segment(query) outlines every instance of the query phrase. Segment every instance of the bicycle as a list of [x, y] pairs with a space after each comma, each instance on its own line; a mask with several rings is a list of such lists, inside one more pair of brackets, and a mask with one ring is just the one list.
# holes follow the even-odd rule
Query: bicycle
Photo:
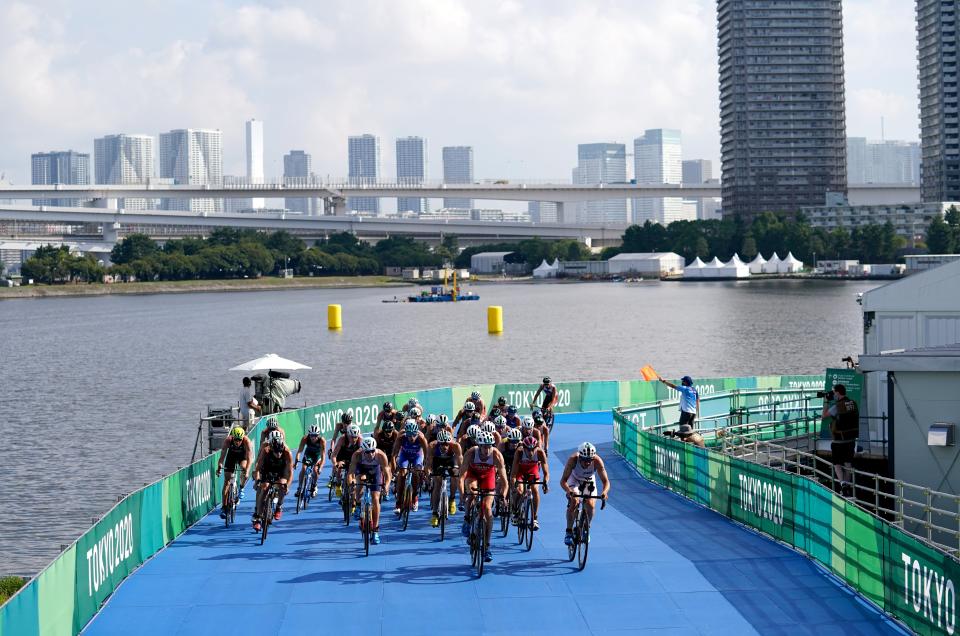
[[225, 520], [225, 527], [229, 527], [235, 520], [236, 507], [239, 501], [239, 490], [236, 475], [236, 471], [231, 471], [231, 475], [228, 483], [227, 494], [227, 498], [224, 502]]
[[477, 569], [477, 576], [482, 577], [484, 569], [484, 556], [489, 549], [484, 518], [482, 512], [482, 503], [483, 497], [492, 496], [498, 491], [494, 489], [471, 489], [474, 495], [469, 512], [469, 517], [470, 533], [468, 538], [470, 549], [472, 566]]
[[370, 483], [362, 477], [358, 485], [364, 489], [359, 504], [362, 510], [360, 522], [360, 528], [363, 540], [365, 556], [369, 556], [369, 551], [372, 538], [373, 529], [372, 524], [372, 501], [371, 490], [374, 485]]
[[331, 471], [331, 475], [327, 485], [328, 489], [328, 502], [332, 502], [334, 497], [334, 493], [337, 487], [343, 487], [342, 471], [337, 469], [334, 465]]
[[[601, 496], [589, 494], [580, 494], [568, 493], [569, 497], [579, 499], [574, 525], [572, 529], [573, 540], [568, 549], [568, 562], [578, 558], [579, 570], [584, 570], [587, 561], [590, 539], [590, 528], [591, 522], [585, 507], [582, 502], [583, 499], [602, 499], [601, 510], [605, 509], [606, 499]], [[580, 490], [588, 489], [591, 493], [595, 488], [593, 484], [589, 482], [581, 483]]]
[[450, 482], [451, 478], [449, 469], [444, 468], [440, 485], [440, 492], [438, 500], [438, 504], [436, 513], [438, 518], [440, 533], [440, 541], [443, 541], [445, 537], [445, 527], [449, 514], [449, 498]]
[[279, 483], [271, 483], [263, 497], [260, 510], [261, 534], [260, 545], [263, 545], [267, 536], [269, 527], [273, 520], [274, 514], [277, 508], [282, 487]]
[[554, 413], [552, 408], [545, 408], [547, 409], [542, 409], [542, 413], [544, 420], [549, 432], [552, 433], [553, 428], [554, 424]]
[[518, 544], [526, 544], [525, 548], [527, 552], [532, 549], [532, 545], [534, 530], [533, 492], [532, 487], [536, 485], [544, 485], [544, 493], [548, 487], [545, 481], [535, 481], [523, 480], [524, 490], [517, 499], [515, 504], [516, 524], [518, 539]]
[[[301, 462], [303, 466], [300, 472], [298, 480], [296, 514], [299, 514], [301, 509], [306, 510], [310, 500], [313, 496], [313, 489], [316, 487], [318, 478], [316, 473], [313, 469], [313, 462], [305, 459]], [[306, 480], [306, 489], [304, 482], [304, 473], [309, 470], [309, 475]]]
[[400, 512], [400, 517], [402, 530], [406, 531], [409, 521], [409, 515], [412, 508], [414, 499], [418, 496], [418, 492], [419, 486], [415, 489], [413, 484], [414, 480], [414, 469], [410, 468], [406, 470], [403, 486], [401, 488], [398, 483], [397, 501]]
[[495, 502], [493, 513], [494, 517], [499, 517], [500, 521], [500, 527], [501, 537], [506, 537], [509, 532], [509, 529], [511, 521], [510, 517], [511, 517], [508, 504], [499, 497]]

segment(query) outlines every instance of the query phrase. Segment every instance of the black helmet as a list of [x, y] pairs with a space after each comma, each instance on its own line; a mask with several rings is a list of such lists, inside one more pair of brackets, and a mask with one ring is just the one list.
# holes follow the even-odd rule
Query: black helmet
[[353, 417], [352, 413], [348, 412], [344, 412], [341, 416], [341, 422], [345, 424], [349, 424], [353, 422]]
[[381, 429], [385, 432], [389, 433], [394, 431], [394, 424], [392, 420], [386, 419], [382, 425]]
[[543, 384], [549, 384], [551, 383], [551, 379], [550, 376], [546, 376], [544, 377], [543, 378]]
[[507, 404], [506, 398], [504, 396], [500, 396], [499, 398], [498, 396], [497, 404], [500, 406], [506, 406]]
[[495, 418], [501, 414], [501, 410], [495, 407], [491, 409], [490, 415], [490, 419], [494, 419]]
[[388, 401], [383, 403], [382, 410], [388, 412], [393, 410], [393, 406], [391, 402]]

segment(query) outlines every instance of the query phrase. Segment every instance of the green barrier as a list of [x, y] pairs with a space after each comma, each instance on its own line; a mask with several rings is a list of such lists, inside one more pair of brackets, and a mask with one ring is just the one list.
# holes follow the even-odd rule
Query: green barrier
[[[957, 615], [956, 581], [960, 581], [960, 562], [867, 512], [817, 482], [792, 474], [749, 462], [708, 449], [702, 449], [641, 429], [643, 419], [655, 421], [661, 410], [657, 404], [613, 410], [615, 450], [644, 477], [795, 548], [814, 559], [870, 601], [918, 634], [954, 634]], [[796, 376], [782, 376], [788, 382], [796, 382]]]

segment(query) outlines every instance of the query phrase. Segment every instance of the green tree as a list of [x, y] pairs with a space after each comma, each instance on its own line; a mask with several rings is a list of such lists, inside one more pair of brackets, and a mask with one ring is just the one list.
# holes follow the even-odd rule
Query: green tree
[[930, 253], [937, 254], [951, 254], [955, 252], [957, 248], [955, 233], [952, 227], [946, 223], [944, 219], [940, 214], [935, 215], [927, 229], [926, 242]]
[[758, 252], [756, 241], [753, 236], [754, 235], [748, 233], [745, 237], [739, 251], [741, 257], [746, 260], [751, 260], [755, 258]]
[[944, 220], [952, 227], [956, 228], [960, 227], [960, 211], [955, 205], [951, 205], [946, 212]]
[[160, 249], [157, 243], [147, 235], [141, 234], [131, 234], [123, 239], [115, 245], [111, 251], [110, 261], [116, 264], [132, 263], [133, 261], [148, 258], [158, 253]]

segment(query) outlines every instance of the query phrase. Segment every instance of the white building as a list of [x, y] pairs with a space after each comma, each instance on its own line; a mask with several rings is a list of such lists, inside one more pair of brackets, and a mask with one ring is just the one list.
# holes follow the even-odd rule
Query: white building
[[921, 157], [919, 143], [893, 140], [874, 141], [861, 137], [847, 137], [847, 172], [849, 185], [874, 184], [909, 185], [917, 187], [920, 183], [920, 161]]
[[[114, 134], [94, 139], [94, 176], [96, 184], [123, 185], [147, 184], [155, 175], [154, 156], [154, 137], [147, 135]], [[118, 199], [118, 207], [122, 209], [135, 210], [153, 209], [157, 205], [155, 200], [139, 198]]]
[[[469, 146], [450, 146], [442, 148], [443, 172], [443, 183], [448, 184], [472, 184], [474, 180], [474, 169], [473, 148]], [[449, 209], [473, 209], [473, 200], [464, 198], [443, 198], [443, 207]]]
[[[427, 153], [427, 144], [424, 138], [413, 136], [396, 139], [396, 174], [398, 184], [418, 185], [423, 183], [426, 177]], [[425, 199], [421, 197], [397, 197], [397, 211], [401, 213], [411, 211], [418, 215], [422, 214], [427, 208]]]
[[801, 211], [812, 227], [830, 230], [841, 228], [849, 230], [871, 224], [882, 225], [888, 221], [892, 223], [897, 234], [909, 240], [923, 237], [931, 221], [935, 216], [944, 214], [953, 205], [960, 207], [960, 202], [924, 203], [910, 203], [875, 205], [850, 205], [844, 201], [833, 205], [801, 207]]
[[672, 252], [664, 253], [624, 253], [618, 254], [608, 260], [608, 273], [612, 275], [631, 274], [654, 274], [658, 276], [662, 274], [676, 274], [684, 272], [684, 257]]
[[926, 254], [922, 255], [908, 255], [904, 256], [907, 274], [912, 274], [925, 271], [936, 268], [955, 261], [960, 260], [960, 254]]
[[[249, 184], [260, 184], [264, 182], [264, 151], [263, 122], [255, 119], [245, 121], [246, 176]], [[253, 209], [261, 209], [265, 207], [265, 200], [259, 197], [251, 199], [249, 207]]]
[[471, 255], [471, 272], [475, 274], [490, 274], [503, 272], [506, 266], [505, 257], [514, 252], [484, 252]]
[[[91, 184], [90, 165], [90, 155], [69, 150], [35, 153], [31, 155], [31, 184], [36, 185], [53, 185], [57, 184], [86, 185]], [[81, 198], [58, 198], [33, 199], [33, 205], [72, 207], [86, 204]]]
[[[674, 129], [651, 129], [645, 131], [644, 136], [634, 139], [634, 162], [636, 183], [639, 185], [682, 184], [681, 131]], [[697, 220], [695, 204], [690, 217], [690, 206], [685, 207], [681, 198], [671, 197], [659, 199], [633, 199], [633, 223], [642, 224], [648, 220], [665, 226], [674, 221], [683, 219]]]
[[[223, 181], [222, 152], [222, 134], [220, 130], [202, 129], [180, 129], [160, 134], [159, 145], [159, 177], [172, 179], [174, 184], [209, 185], [221, 185]], [[164, 209], [211, 213], [220, 212], [223, 208], [222, 200], [205, 198], [203, 199], [164, 199]]]
[[[613, 143], [578, 144], [578, 165], [573, 174], [573, 184], [594, 185], [610, 183], [626, 183], [626, 153], [624, 144]], [[627, 222], [627, 200], [601, 200], [599, 201], [590, 201], [578, 204], [578, 221], [584, 223], [594, 223]]]

